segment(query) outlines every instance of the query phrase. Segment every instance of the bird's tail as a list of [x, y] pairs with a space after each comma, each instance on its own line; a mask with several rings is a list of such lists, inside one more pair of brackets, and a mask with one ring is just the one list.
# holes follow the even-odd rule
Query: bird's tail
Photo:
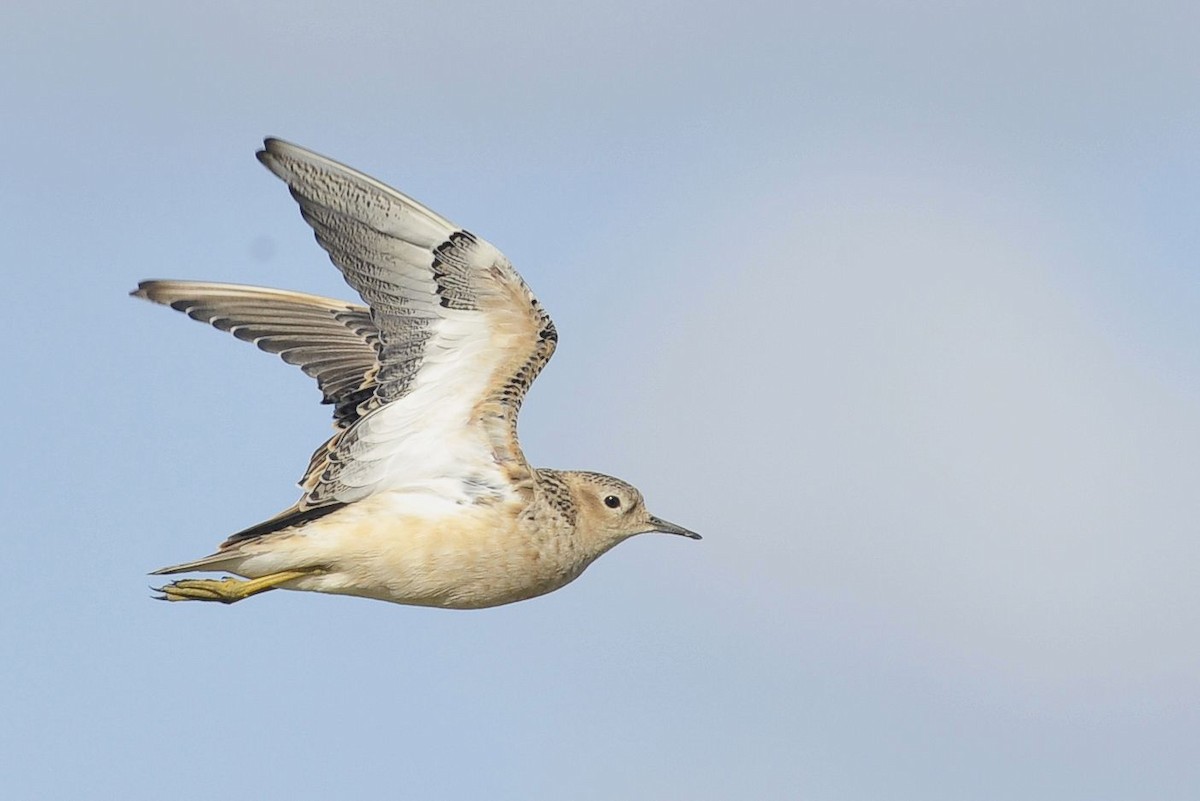
[[209, 572], [228, 571], [243, 557], [235, 552], [221, 551], [197, 560], [164, 567], [152, 571], [149, 575], [165, 575], [189, 572]]

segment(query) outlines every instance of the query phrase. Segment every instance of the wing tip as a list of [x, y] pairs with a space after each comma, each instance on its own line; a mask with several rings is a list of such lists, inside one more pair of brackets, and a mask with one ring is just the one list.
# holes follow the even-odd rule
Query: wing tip
[[258, 161], [269, 170], [278, 177], [285, 178], [278, 155], [282, 141], [277, 139], [268, 137], [264, 139], [263, 148], [255, 152]]
[[129, 296], [146, 300], [153, 302], [154, 298], [152, 296], [157, 285], [162, 282], [154, 280], [144, 280], [139, 282], [136, 288], [129, 292]]
[[255, 153], [258, 161], [280, 178], [287, 180], [290, 173], [285, 163], [286, 158], [295, 161], [316, 160], [327, 161], [328, 159], [306, 148], [276, 137], [267, 136], [263, 141], [263, 147]]
[[137, 288], [131, 291], [129, 296], [168, 306], [176, 300], [180, 289], [187, 286], [188, 282], [166, 279], [151, 279], [139, 281]]
[[264, 153], [276, 153], [290, 149], [297, 150], [302, 150], [304, 149], [288, 141], [278, 137], [272, 136], [268, 136], [263, 138], [263, 149], [259, 151], [260, 155]]

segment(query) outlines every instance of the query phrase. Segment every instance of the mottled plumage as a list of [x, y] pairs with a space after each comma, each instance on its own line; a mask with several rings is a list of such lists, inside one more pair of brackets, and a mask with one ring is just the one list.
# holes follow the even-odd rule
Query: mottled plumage
[[517, 441], [517, 416], [526, 392], [553, 353], [558, 338], [553, 323], [511, 264], [494, 246], [372, 178], [297, 146], [268, 138], [258, 159], [287, 184], [317, 239], [366, 306], [284, 290], [190, 281], [144, 281], [133, 294], [169, 306], [276, 354], [314, 378], [334, 412], [335, 434], [315, 452], [300, 483], [304, 493], [295, 505], [271, 519], [229, 537], [212, 556], [155, 572], [228, 571], [250, 579], [179, 580], [163, 589], [165, 599], [234, 601], [275, 587], [359, 595], [402, 603], [465, 608], [490, 606], [539, 595], [566, 584], [607, 549], [637, 532], [662, 531], [696, 537], [693, 533], [648, 514], [637, 490], [620, 480], [594, 473], [532, 469]]

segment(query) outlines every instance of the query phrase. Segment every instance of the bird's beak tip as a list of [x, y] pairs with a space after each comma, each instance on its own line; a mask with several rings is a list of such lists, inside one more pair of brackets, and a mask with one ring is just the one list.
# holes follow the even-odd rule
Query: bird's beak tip
[[674, 534], [687, 537], [691, 539], [698, 540], [702, 539], [701, 535], [695, 532], [678, 525], [657, 517], [651, 517], [651, 523], [654, 527], [649, 530], [653, 532]]

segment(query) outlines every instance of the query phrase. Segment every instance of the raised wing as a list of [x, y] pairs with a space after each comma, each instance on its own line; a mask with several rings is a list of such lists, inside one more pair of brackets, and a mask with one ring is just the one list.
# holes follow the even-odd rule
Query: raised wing
[[299, 509], [350, 502], [387, 488], [430, 492], [464, 503], [508, 496], [513, 487], [530, 487], [532, 475], [516, 440], [517, 416], [526, 391], [552, 354], [558, 338], [553, 323], [506, 258], [495, 247], [380, 182], [312, 152], [275, 139], [267, 139], [258, 159], [287, 184], [318, 240], [348, 282], [367, 303], [378, 335], [379, 363], [370, 398], [356, 406], [362, 416], [318, 451], [303, 486], [308, 492]]
[[229, 284], [173, 280], [141, 282], [132, 295], [171, 307], [281, 357], [315, 379], [323, 395], [323, 402], [334, 405], [335, 424], [342, 430], [360, 418], [360, 406], [374, 397], [380, 339], [368, 308], [328, 298], [284, 290]]

